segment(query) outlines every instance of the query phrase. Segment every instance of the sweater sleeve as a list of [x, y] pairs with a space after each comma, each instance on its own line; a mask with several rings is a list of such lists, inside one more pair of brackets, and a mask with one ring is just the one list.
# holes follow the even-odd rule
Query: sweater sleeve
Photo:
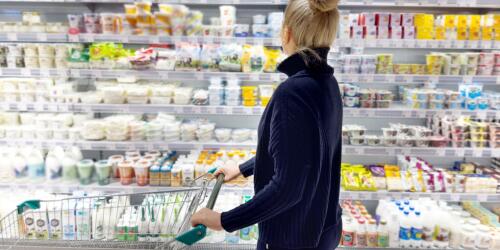
[[267, 167], [274, 167], [274, 175], [269, 183], [249, 201], [229, 211], [222, 213], [221, 218], [221, 224], [226, 231], [231, 232], [269, 219], [288, 210], [302, 200], [309, 170], [307, 159], [310, 158], [304, 155], [304, 147], [307, 147], [308, 131], [311, 131], [310, 124], [310, 112], [306, 112], [305, 104], [297, 97], [293, 97], [286, 93], [280, 93], [273, 109], [270, 128], [270, 139], [268, 151], [274, 161], [274, 166], [264, 166]]
[[252, 157], [251, 159], [245, 162], [239, 166], [240, 171], [244, 177], [248, 177], [252, 175], [253, 175], [255, 163], [255, 157]]

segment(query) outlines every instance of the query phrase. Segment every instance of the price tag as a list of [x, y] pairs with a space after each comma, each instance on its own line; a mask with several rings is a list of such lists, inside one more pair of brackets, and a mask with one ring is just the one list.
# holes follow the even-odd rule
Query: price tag
[[149, 38], [149, 42], [153, 44], [159, 44], [160, 42], [160, 37], [158, 36], [150, 36]]
[[57, 75], [60, 77], [67, 77], [68, 75], [68, 71], [63, 69], [58, 69], [57, 71]]
[[62, 104], [58, 106], [58, 110], [64, 112], [68, 112], [69, 110], [69, 105], [65, 104]]
[[46, 42], [47, 40], [47, 34], [45, 33], [37, 33], [36, 35], [36, 39], [37, 41]]
[[46, 109], [45, 110], [46, 105], [44, 104], [36, 104], [35, 102], [34, 109], [36, 111], [45, 111]]
[[387, 82], [391, 83], [395, 83], [396, 76], [394, 75], [386, 75], [385, 77]]
[[116, 148], [116, 144], [112, 143], [108, 143], [106, 144], [105, 145], [105, 149], [110, 150], [116, 150], [117, 146]]
[[28, 109], [27, 104], [22, 102], [21, 102], [17, 104], [17, 107], [19, 111], [27, 111]]
[[479, 45], [478, 41], [468, 41], [467, 47], [471, 49], [479, 49]]
[[31, 76], [31, 73], [30, 69], [26, 68], [21, 68], [21, 76]]
[[69, 34], [68, 37], [68, 41], [72, 43], [78, 43], [79, 41], [79, 36], [77, 35], [73, 35]]
[[488, 200], [489, 195], [485, 194], [478, 194], [477, 196], [477, 200], [481, 202], [487, 202]]
[[2, 110], [7, 111], [11, 110], [10, 109], [10, 104], [5, 102], [2, 102], [1, 105]]
[[279, 82], [281, 80], [280, 76], [281, 75], [276, 73], [271, 75], [271, 80], [275, 82]]
[[48, 104], [48, 111], [55, 112], [59, 111], [58, 110], [58, 108], [56, 104]]
[[50, 75], [50, 70], [48, 69], [40, 69], [40, 76], [45, 77], [50, 77], [51, 73]]
[[206, 36], [205, 38], [204, 36], [204, 41], [208, 44], [214, 43], [214, 40], [212, 36]]
[[473, 79], [473, 76], [463, 76], [462, 81], [464, 83], [472, 83]]
[[16, 41], [18, 40], [17, 35], [17, 33], [7, 33], [7, 40], [10, 41]]

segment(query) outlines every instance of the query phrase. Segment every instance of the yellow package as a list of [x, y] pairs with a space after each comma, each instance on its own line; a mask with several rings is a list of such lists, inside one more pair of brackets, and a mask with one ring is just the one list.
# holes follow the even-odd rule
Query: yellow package
[[468, 16], [466, 15], [458, 15], [457, 20], [457, 27], [460, 28], [464, 28], [468, 27]]
[[444, 19], [445, 17], [444, 26], [447, 28], [455, 28], [457, 25], [457, 16], [455, 15], [445, 15]]
[[391, 165], [385, 165], [384, 168], [386, 174], [386, 178], [387, 186], [388, 191], [404, 191], [403, 183], [402, 183], [400, 170], [399, 166]]
[[247, 72], [252, 72], [251, 68], [251, 64], [252, 46], [250, 45], [243, 45], [243, 50], [241, 58], [242, 70], [242, 72], [249, 73]]
[[500, 29], [500, 14], [494, 14], [493, 17], [493, 27], [496, 29]]
[[347, 164], [341, 165], [342, 179], [342, 186], [345, 190], [358, 191], [375, 191], [376, 189], [375, 183], [370, 171], [369, 171], [362, 165], [355, 165], [351, 166]]
[[500, 28], [494, 28], [495, 40], [496, 41], [500, 41]]
[[478, 26], [474, 26], [476, 27], [470, 27], [469, 32], [469, 40], [479, 40], [481, 36], [481, 28]]
[[407, 173], [409, 174], [411, 181], [411, 185], [412, 185], [409, 191], [414, 192], [426, 192], [426, 191], [422, 170], [418, 169], [416, 170], [408, 171]]
[[427, 28], [425, 27], [416, 27], [416, 38], [422, 40], [430, 40], [434, 38], [434, 28], [432, 27]]
[[265, 62], [264, 63], [263, 71], [267, 73], [272, 73], [276, 72], [276, 70], [281, 51], [279, 48], [275, 47], [264, 47]]
[[445, 27], [441, 26], [436, 26], [435, 29], [435, 39], [438, 40], [444, 40], [445, 38], [445, 32], [446, 34], [445, 29], [446, 31]]
[[458, 28], [457, 29], [457, 40], [467, 40], [468, 38], [468, 31], [467, 27], [460, 27]]
[[469, 15], [469, 27], [480, 27], [481, 25], [481, 15]]
[[482, 27], [481, 38], [482, 40], [489, 41], [493, 39], [493, 28], [491, 27]]
[[137, 14], [137, 9], [135, 5], [131, 4], [125, 4], [124, 6], [125, 10], [125, 14], [129, 15], [133, 15]]
[[414, 15], [414, 26], [419, 27], [424, 26], [425, 24], [425, 14], [421, 13], [418, 13]]

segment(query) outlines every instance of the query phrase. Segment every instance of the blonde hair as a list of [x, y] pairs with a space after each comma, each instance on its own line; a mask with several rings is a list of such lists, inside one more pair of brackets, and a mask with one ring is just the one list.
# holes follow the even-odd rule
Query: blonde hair
[[332, 46], [336, 33], [339, 20], [339, 12], [337, 8], [339, 0], [290, 0], [285, 12], [284, 21], [283, 25], [289, 28], [292, 32], [292, 38], [296, 45], [299, 53], [309, 51], [313, 48], [328, 47]]

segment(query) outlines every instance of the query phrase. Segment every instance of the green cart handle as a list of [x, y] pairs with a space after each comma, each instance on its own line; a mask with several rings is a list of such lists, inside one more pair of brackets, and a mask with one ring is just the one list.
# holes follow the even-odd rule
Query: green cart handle
[[[205, 225], [197, 225], [192, 229], [176, 237], [176, 241], [182, 242], [184, 244], [190, 246], [194, 244], [202, 239], [206, 236], [207, 229]], [[224, 181], [225, 175], [222, 173], [218, 175], [216, 184], [214, 186], [206, 207], [209, 209], [213, 209], [219, 193], [221, 188]]]
[[18, 214], [22, 214], [24, 212], [28, 209], [39, 209], [40, 207], [40, 200], [29, 200], [22, 203], [17, 206], [17, 210]]

